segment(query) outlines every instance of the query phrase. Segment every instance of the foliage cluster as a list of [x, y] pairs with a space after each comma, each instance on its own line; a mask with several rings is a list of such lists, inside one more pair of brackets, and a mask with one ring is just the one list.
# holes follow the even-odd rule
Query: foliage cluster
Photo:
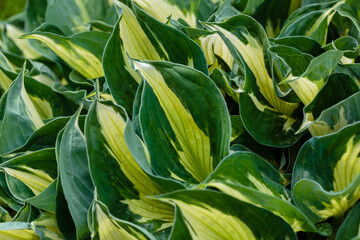
[[359, 56], [360, 26], [360, 2], [356, 0], [325, 1], [315, 0], [113, 0], [27, 0], [24, 11], [0, 23], [0, 239], [171, 239], [360, 239], [360, 60]]

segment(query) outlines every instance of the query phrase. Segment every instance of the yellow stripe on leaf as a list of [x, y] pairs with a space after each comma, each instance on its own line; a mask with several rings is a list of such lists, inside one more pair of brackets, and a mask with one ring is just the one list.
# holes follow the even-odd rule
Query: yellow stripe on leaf
[[54, 180], [48, 174], [41, 170], [34, 169], [29, 167], [22, 166], [17, 169], [8, 168], [4, 168], [5, 172], [11, 176], [18, 179], [31, 189], [35, 195], [37, 195], [47, 188]]
[[60, 37], [54, 34], [47, 34], [36, 33], [24, 36], [23, 38], [28, 39], [36, 39], [44, 43], [54, 52], [68, 64], [77, 71], [88, 79], [92, 79], [104, 76], [104, 74], [101, 61], [89, 51], [71, 42], [70, 39]]
[[[146, 239], [144, 236], [136, 232], [133, 228], [129, 227], [128, 226], [128, 231], [127, 231], [118, 224], [107, 215], [97, 203], [96, 205], [96, 211], [98, 226], [98, 231], [100, 240], [117, 240], [121, 239], [134, 240], [141, 240]], [[131, 233], [127, 232], [131, 230]]]
[[[146, 198], [146, 196], [153, 195], [157, 195], [161, 193], [158, 185], [152, 181], [148, 175], [144, 172], [133, 157], [126, 144], [124, 137], [124, 133], [126, 122], [120, 114], [111, 107], [100, 103], [97, 103], [97, 109], [98, 121], [101, 128], [101, 132], [105, 139], [108, 146], [108, 150], [119, 163], [121, 170], [125, 175], [134, 185], [139, 192], [140, 196], [140, 200], [126, 200], [125, 202], [129, 204], [130, 209], [134, 212], [144, 217], [144, 220], [153, 219], [155, 215], [161, 219], [169, 221], [173, 219], [173, 210], [171, 206], [156, 200], [150, 200]], [[141, 215], [144, 213], [148, 213], [145, 215]]]
[[242, 56], [247, 65], [250, 69], [254, 75], [256, 82], [259, 87], [262, 94], [271, 105], [279, 112], [283, 113], [289, 117], [296, 108], [297, 108], [298, 104], [294, 103], [290, 103], [283, 100], [278, 97], [274, 91], [273, 82], [267, 71], [265, 64], [265, 59], [262, 47], [259, 43], [255, 38], [248, 34], [242, 34], [246, 39], [248, 43], [246, 44], [230, 32], [225, 29], [215, 25], [206, 25], [213, 30], [221, 32], [234, 46]]
[[0, 68], [0, 88], [4, 91], [6, 91], [10, 86], [12, 82], [12, 81]]
[[301, 77], [294, 80], [296, 81], [289, 82], [289, 84], [293, 90], [302, 102], [305, 105], [309, 104], [316, 96], [318, 93], [321, 86], [319, 86], [305, 77]]
[[30, 59], [34, 59], [39, 58], [42, 56], [35, 50], [34, 50], [28, 42], [28, 41], [24, 39], [20, 39], [19, 37], [25, 34], [25, 32], [10, 24], [7, 24], [6, 27], [6, 33], [7, 37], [9, 37], [22, 52], [24, 57]]
[[197, 22], [197, 20], [195, 14], [191, 12], [184, 13], [179, 7], [174, 4], [170, 3], [170, 1], [164, 0], [134, 0], [134, 2], [152, 16], [160, 21], [165, 23], [168, 21], [168, 17], [170, 17], [170, 15], [172, 19], [178, 20], [179, 18], [183, 20], [192, 27], [196, 28]]
[[209, 36], [200, 37], [199, 39], [201, 48], [202, 48], [206, 58], [207, 64], [210, 65], [214, 64], [216, 61], [216, 59], [215, 54], [219, 57], [227, 64], [230, 69], [232, 69], [232, 65], [234, 60], [230, 52], [225, 43], [222, 39], [218, 34], [207, 35]]
[[[161, 60], [161, 58], [152, 44], [150, 40], [147, 36], [143, 30], [136, 17], [130, 8], [126, 5], [121, 2], [117, 1], [114, 3], [119, 6], [123, 11], [119, 26], [120, 30], [120, 37], [123, 42], [124, 50], [128, 53], [130, 57], [143, 60]], [[124, 56], [126, 60], [128, 56]]]
[[[212, 181], [205, 185], [207, 186], [214, 187], [225, 193], [242, 201], [247, 202], [254, 205], [263, 208], [267, 208], [260, 204], [255, 202], [240, 191], [231, 187], [223, 182]], [[291, 216], [276, 211], [273, 209], [271, 209], [271, 212], [281, 217], [290, 224], [294, 231], [297, 232], [304, 230], [302, 226], [303, 224], [297, 220], [297, 219], [290, 215]], [[250, 175], [248, 176], [254, 178], [250, 180], [256, 185], [256, 186], [260, 192], [267, 194], [271, 196], [276, 197], [273, 192], [262, 183], [257, 180], [253, 181], [255, 178]], [[280, 195], [281, 199], [285, 201], [289, 201], [284, 195]], [[291, 204], [290, 202], [288, 203]]]
[[42, 119], [49, 119], [53, 117], [54, 117], [53, 110], [51, 106], [50, 102], [47, 101], [38, 97], [29, 95], [30, 98], [36, 110]]
[[247, 240], [256, 239], [250, 228], [243, 222], [239, 219], [235, 217], [228, 214], [225, 214], [217, 209], [211, 207], [211, 206], [203, 204], [202, 206], [193, 205], [177, 200], [172, 200], [181, 210], [181, 212], [186, 221], [185, 221], [188, 228], [193, 239], [232, 239]]
[[340, 159], [337, 163], [334, 169], [334, 179], [333, 186], [335, 191], [340, 191], [346, 188], [354, 179], [360, 172], [360, 156], [359, 158], [360, 150], [360, 141], [355, 141], [355, 135], [347, 142], [345, 151], [342, 155]]
[[40, 238], [33, 230], [25, 229], [21, 229], [19, 230], [0, 230], [0, 240], [40, 240]]
[[24, 84], [22, 84], [21, 89], [21, 98], [24, 104], [24, 109], [27, 115], [32, 121], [34, 124], [36, 129], [35, 130], [43, 126], [44, 124], [40, 115], [37, 110], [36, 106], [35, 105], [32, 101], [30, 97], [26, 91], [25, 88]]
[[350, 196], [345, 196], [340, 199], [332, 199], [330, 200], [330, 204], [325, 202], [321, 202], [325, 208], [321, 210], [318, 210], [312, 206], [308, 206], [312, 211], [316, 212], [317, 216], [318, 214], [322, 220], [324, 220], [330, 217], [338, 217], [343, 215], [348, 209], [354, 205], [355, 205], [359, 198], [360, 188], [359, 186], [354, 193], [353, 196], [349, 197]]
[[[334, 10], [339, 6], [345, 3], [345, 0], [343, 0], [336, 3], [336, 4], [321, 15], [312, 26], [305, 34], [305, 36], [310, 37], [318, 28], [325, 19], [327, 21], [327, 25], [329, 25], [333, 17], [336, 12]], [[325, 37], [323, 42], [320, 42], [321, 45], [325, 45], [326, 43], [326, 37], [328, 30], [328, 28], [326, 28], [325, 34], [324, 32]]]
[[189, 111], [184, 107], [180, 100], [171, 89], [167, 86], [163, 77], [152, 65], [146, 63], [134, 62], [135, 68], [139, 70], [143, 76], [153, 89], [166, 116], [174, 132], [180, 147], [180, 148], [174, 143], [172, 143], [177, 150], [180, 162], [193, 177], [200, 182], [206, 178], [213, 170], [213, 158], [211, 155], [210, 138], [198, 127]]

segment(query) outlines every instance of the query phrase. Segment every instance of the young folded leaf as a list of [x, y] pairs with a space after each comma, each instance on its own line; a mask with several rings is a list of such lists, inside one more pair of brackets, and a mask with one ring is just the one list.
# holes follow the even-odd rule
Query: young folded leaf
[[[3, 33], [2, 38], [4, 39], [5, 38], [13, 42], [15, 45], [20, 51], [19, 53], [25, 57], [27, 59], [36, 59], [41, 57], [41, 54], [34, 49], [29, 43], [28, 40], [20, 39], [20, 38], [25, 32], [14, 25], [10, 24], [6, 24]], [[12, 51], [7, 47], [4, 48], [10, 52]]]
[[289, 225], [279, 217], [266, 210], [259, 208], [220, 192], [205, 190], [182, 190], [159, 196], [159, 199], [170, 202], [177, 206], [180, 210], [192, 239], [254, 239], [296, 239], [296, 236]]
[[292, 36], [301, 35], [309, 37], [319, 42], [322, 46], [326, 44], [327, 38], [328, 29], [331, 21], [338, 8], [347, 1], [344, 0], [340, 1], [334, 1], [314, 4], [303, 7], [294, 12], [287, 20], [278, 37]]
[[65, 127], [62, 136], [58, 139], [59, 149], [57, 150], [59, 154], [58, 158], [59, 172], [61, 179], [61, 183], [64, 194], [66, 200], [72, 217], [76, 227], [77, 239], [85, 239], [90, 236], [90, 231], [87, 224], [87, 216], [88, 210], [93, 200], [93, 196], [94, 186], [90, 175], [85, 139], [78, 122], [82, 106], [79, 109], [69, 121]]
[[165, 177], [170, 177], [184, 181], [188, 180], [201, 182], [211, 173], [221, 159], [228, 154], [231, 134], [231, 128], [230, 117], [223, 98], [220, 92], [212, 81], [202, 73], [188, 67], [167, 62], [139, 62], [134, 62], [135, 67], [147, 82], [143, 91], [140, 113], [140, 122], [144, 140], [149, 150], [151, 163], [156, 173]]
[[335, 134], [326, 135], [322, 137], [315, 137], [311, 139], [301, 148], [296, 161], [293, 172], [293, 179], [292, 183], [293, 197], [296, 204], [312, 221], [316, 222], [324, 220], [330, 217], [340, 217], [360, 199], [360, 189], [359, 185], [360, 177], [360, 160], [359, 156], [360, 150], [360, 123], [347, 126]]
[[224, 40], [234, 57], [240, 65], [246, 64], [254, 75], [256, 82], [262, 94], [273, 107], [276, 110], [288, 116], [290, 116], [297, 106], [297, 104], [286, 102], [277, 97], [274, 91], [273, 82], [267, 71], [266, 64], [266, 53], [269, 43], [266, 34], [260, 24], [250, 17], [245, 15], [240, 15], [233, 17], [222, 23], [202, 23], [211, 30], [217, 32]]
[[[29, 77], [24, 76], [25, 67], [21, 72], [1, 99], [3, 107], [0, 117], [1, 128], [0, 133], [0, 154], [5, 154], [15, 150], [25, 144], [31, 135], [44, 126], [44, 121], [58, 115], [65, 115], [72, 111], [71, 108], [65, 107], [63, 105], [64, 103], [68, 104], [68, 102], [61, 96], [54, 92], [47, 86]], [[10, 75], [14, 76], [14, 73], [9, 72]]]
[[304, 105], [308, 105], [316, 96], [321, 88], [325, 83], [332, 72], [343, 56], [343, 52], [335, 50], [331, 50], [324, 53], [311, 61], [307, 69], [301, 76], [295, 77], [292, 74], [285, 80], [281, 83], [288, 83], [300, 99]]
[[149, 220], [158, 220], [159, 224], [167, 223], [173, 221], [173, 207], [170, 205], [146, 197], [163, 193], [162, 188], [141, 168], [132, 155], [125, 142], [124, 133], [128, 119], [124, 110], [119, 106], [95, 100], [90, 109], [86, 121], [85, 131], [89, 161], [90, 172], [98, 194], [99, 200], [105, 203], [113, 215], [122, 219], [131, 219], [132, 215], [136, 214], [139, 222], [145, 222]]
[[54, 52], [70, 66], [88, 79], [92, 79], [104, 76], [101, 59], [102, 59], [102, 54], [106, 43], [109, 37], [108, 33], [94, 31], [88, 32], [83, 32], [69, 37], [65, 37], [49, 32], [45, 32], [35, 31], [35, 32], [25, 35], [21, 38], [28, 39], [36, 39], [44, 43]]
[[91, 206], [89, 210], [89, 225], [92, 232], [92, 239], [105, 240], [116, 240], [120, 239], [137, 240], [155, 240], [155, 238], [148, 232], [144, 229], [130, 222], [118, 219], [111, 215], [105, 205], [99, 201], [95, 200]]
[[218, 33], [223, 39], [237, 63], [241, 66], [246, 78], [245, 82], [244, 91], [240, 93], [240, 115], [243, 121], [245, 127], [256, 140], [263, 144], [273, 146], [285, 146], [293, 143], [300, 137], [295, 135], [296, 130], [300, 124], [294, 114], [299, 107], [299, 103], [288, 102], [278, 97], [273, 86], [276, 84], [267, 71], [268, 53], [269, 43], [264, 30], [253, 18], [245, 15], [238, 15], [227, 20], [221, 23], [203, 23], [206, 27]]
[[219, 65], [218, 61], [216, 57], [218, 57], [222, 59], [227, 65], [231, 70], [232, 68], [234, 59], [225, 43], [221, 37], [217, 34], [212, 34], [210, 35], [204, 36], [199, 38], [200, 45], [204, 53], [206, 58], [207, 64], [213, 68], [217, 67]]
[[360, 120], [358, 114], [358, 108], [356, 103], [358, 98], [357, 96], [360, 89], [356, 81], [347, 74], [337, 73], [333, 73], [324, 85], [319, 91], [313, 101], [304, 108], [304, 114], [305, 118], [299, 131], [308, 128], [310, 132], [313, 136], [319, 136], [335, 132], [341, 129], [342, 127]]
[[348, 125], [358, 122], [360, 119], [360, 92], [355, 94], [327, 109], [321, 112], [320, 116], [313, 121], [309, 129], [313, 129], [313, 136], [320, 136], [335, 132]]
[[5, 176], [6, 183], [10, 192], [17, 201], [26, 202], [30, 203], [39, 208], [52, 212], [54, 211], [55, 197], [54, 187], [56, 183], [55, 179], [57, 170], [54, 149], [44, 149], [15, 157], [5, 162], [0, 165], [1, 169], [6, 173]]

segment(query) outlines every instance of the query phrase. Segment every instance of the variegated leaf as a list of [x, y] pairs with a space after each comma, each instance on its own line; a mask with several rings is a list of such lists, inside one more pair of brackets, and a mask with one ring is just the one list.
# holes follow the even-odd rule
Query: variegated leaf
[[211, 173], [221, 159], [228, 154], [231, 128], [230, 119], [224, 100], [219, 91], [211, 80], [201, 73], [193, 69], [180, 65], [164, 62], [134, 62], [135, 67], [146, 81], [145, 87], [143, 91], [140, 113], [140, 122], [144, 140], [149, 150], [151, 163], [156, 173], [165, 177], [170, 177], [183, 181], [202, 181]]

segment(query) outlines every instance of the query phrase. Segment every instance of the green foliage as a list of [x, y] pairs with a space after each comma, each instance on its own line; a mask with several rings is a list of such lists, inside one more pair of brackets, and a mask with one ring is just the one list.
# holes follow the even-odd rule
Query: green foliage
[[1, 20], [5, 20], [10, 17], [16, 14], [21, 12], [24, 8], [24, 6], [26, 2], [26, 0], [14, 0], [10, 1], [6, 0], [1, 0], [0, 3], [0, 7], [1, 11], [0, 14], [0, 18]]
[[234, 0], [27, 0], [26, 4], [21, 1], [0, 1], [0, 98], [0, 240], [17, 239], [97, 239], [101, 240], [122, 239], [171, 239], [359, 239], [360, 195], [360, 6], [357, 0], [320, 1], [316, 0]]

